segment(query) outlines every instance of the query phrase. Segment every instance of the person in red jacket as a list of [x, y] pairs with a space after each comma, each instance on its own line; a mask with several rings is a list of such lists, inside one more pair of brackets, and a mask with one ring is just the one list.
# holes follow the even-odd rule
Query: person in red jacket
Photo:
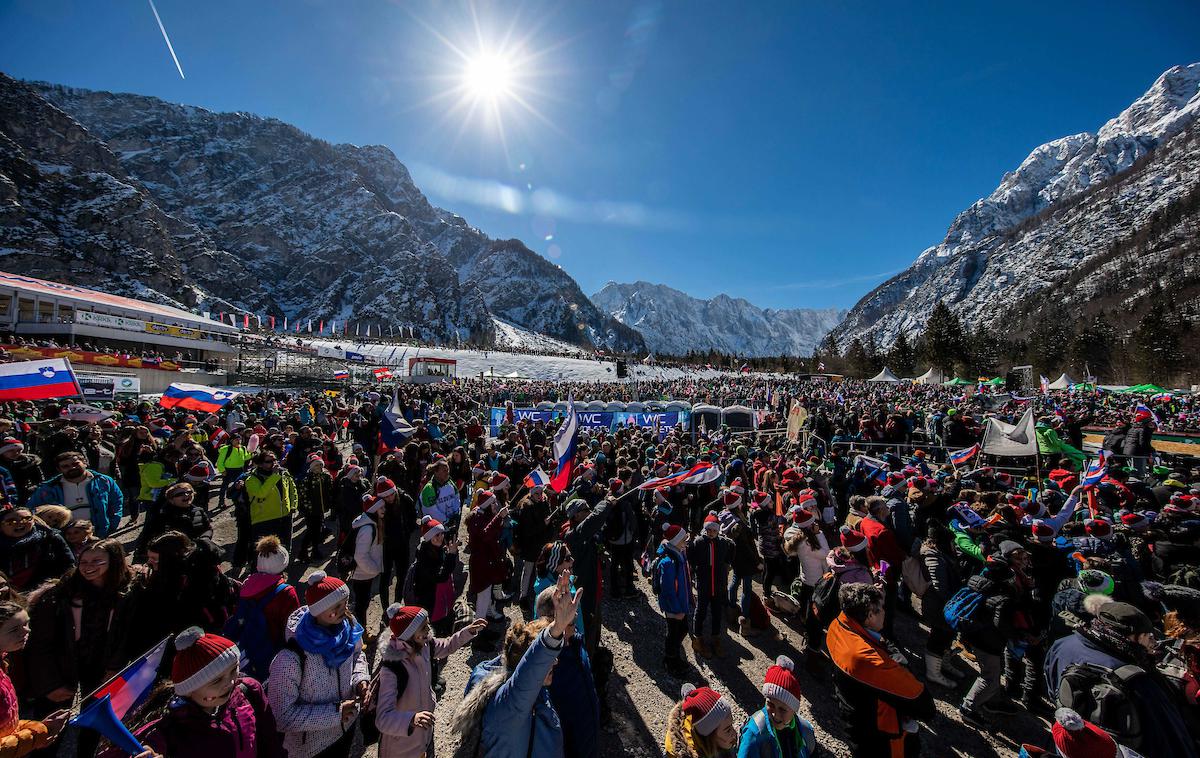
[[[907, 555], [905, 551], [900, 545], [895, 532], [889, 524], [890, 509], [886, 501], [880, 497], [872, 497], [867, 500], [868, 515], [859, 522], [859, 529], [866, 538], [868, 557], [871, 566], [884, 581], [886, 618], [885, 635], [892, 636], [892, 623], [897, 602], [898, 583], [903, 562]], [[902, 502], [900, 508], [908, 505]]]
[[495, 493], [484, 488], [476, 493], [476, 505], [466, 519], [470, 548], [468, 593], [475, 595], [475, 618], [504, 618], [497, 610], [493, 609], [492, 600], [493, 585], [503, 584], [507, 577], [507, 565], [504, 560], [504, 551], [499, 541], [508, 519], [508, 507], [499, 507]]

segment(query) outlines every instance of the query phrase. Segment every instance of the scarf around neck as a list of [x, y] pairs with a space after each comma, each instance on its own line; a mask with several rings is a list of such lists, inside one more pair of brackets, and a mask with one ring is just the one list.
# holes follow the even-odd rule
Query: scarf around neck
[[356, 651], [363, 633], [363, 628], [356, 622], [344, 620], [337, 627], [325, 627], [318, 623], [310, 613], [304, 613], [296, 629], [295, 638], [300, 647], [307, 652], [321, 656], [328, 667], [336, 669]]

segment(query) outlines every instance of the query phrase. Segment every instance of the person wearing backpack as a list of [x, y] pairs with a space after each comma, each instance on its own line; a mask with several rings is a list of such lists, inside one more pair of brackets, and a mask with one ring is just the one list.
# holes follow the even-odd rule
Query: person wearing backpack
[[[1011, 716], [1017, 713], [1017, 707], [1004, 696], [1000, 681], [1003, 670], [1005, 649], [1015, 637], [1012, 620], [1015, 597], [1012, 585], [1012, 570], [1008, 560], [998, 553], [988, 556], [983, 572], [969, 578], [965, 587], [947, 603], [944, 614], [948, 624], [958, 632], [962, 641], [973, 654], [981, 670], [959, 707], [963, 721], [977, 728], [989, 728], [993, 716]], [[963, 601], [956, 605], [955, 599]]]
[[[734, 542], [720, 533], [720, 522], [715, 512], [710, 512], [703, 521], [702, 538], [693, 541], [686, 554], [696, 585], [696, 608], [693, 620], [693, 650], [702, 657], [724, 657], [722, 646], [725, 616], [723, 609], [729, 597], [726, 581], [735, 550]], [[705, 633], [705, 620], [708, 619], [708, 629]]]
[[[134, 736], [146, 749], [136, 758], [284, 758], [288, 756], [270, 704], [261, 684], [253, 678], [241, 675], [238, 668], [240, 650], [232, 641], [213, 634], [205, 634], [199, 627], [189, 627], [175, 636], [175, 653], [171, 669], [174, 696], [159, 716], [135, 732]], [[123, 749], [111, 746], [99, 754], [101, 758], [117, 758], [128, 755]]]
[[1092, 620], [1052, 645], [1046, 658], [1045, 673], [1049, 693], [1057, 693], [1058, 704], [1078, 711], [1083, 717], [1108, 731], [1120, 742], [1149, 758], [1196, 758], [1200, 753], [1190, 736], [1174, 692], [1156, 668], [1154, 628], [1149, 618], [1134, 606], [1119, 601], [1101, 604]]
[[687, 559], [682, 549], [688, 538], [687, 532], [681, 526], [666, 524], [664, 528], [664, 538], [661, 542], [651, 567], [651, 585], [658, 599], [659, 607], [666, 619], [667, 633], [664, 644], [664, 667], [672, 676], [681, 677], [686, 673], [686, 664], [681, 643], [687, 637], [688, 627], [687, 617], [695, 609], [691, 573]]
[[[355, 618], [365, 625], [375, 583], [382, 570], [383, 550], [383, 517], [384, 500], [369, 495], [362, 503], [362, 513], [351, 523], [351, 532], [338, 556], [339, 570], [349, 577], [352, 590]], [[367, 631], [365, 638], [366, 644], [371, 644], [378, 635]], [[354, 545], [351, 559], [350, 555], [350, 545]]]
[[376, 711], [376, 725], [380, 733], [379, 758], [418, 758], [432, 752], [436, 703], [433, 687], [432, 661], [446, 658], [465, 645], [487, 625], [486, 619], [477, 619], [448, 638], [435, 638], [425, 609], [414, 606], [402, 606], [396, 603], [386, 610], [387, 627], [380, 639], [382, 661], [378, 674], [379, 680]]
[[238, 644], [244, 659], [243, 670], [260, 681], [267, 681], [271, 661], [285, 643], [288, 618], [300, 605], [296, 589], [285, 581], [284, 575], [290, 563], [289, 555], [275, 536], [270, 535], [259, 540], [256, 546], [256, 571], [243, 582], [234, 616], [226, 627], [226, 636]]
[[843, 586], [839, 591], [840, 612], [827, 631], [826, 644], [834, 669], [834, 686], [844, 728], [853, 758], [899, 758], [920, 754], [918, 739], [918, 722], [933, 718], [935, 711], [933, 700], [925, 686], [910, 672], [893, 658], [892, 652], [882, 640], [884, 601], [882, 590], [871, 584], [858, 583]]
[[766, 672], [761, 691], [766, 700], [765, 706], [754, 713], [741, 730], [738, 753], [738, 758], [809, 758], [816, 754], [817, 742], [812, 724], [798, 715], [801, 695], [800, 683], [793, 671], [794, 663], [786, 656], [779, 656]]
[[552, 682], [555, 663], [565, 647], [585, 591], [570, 592], [568, 584], [569, 578], [564, 574], [553, 589], [553, 619], [540, 618], [530, 623], [516, 622], [507, 631], [500, 667], [490, 670], [481, 665], [473, 671], [463, 698], [455, 714], [452, 729], [460, 738], [454, 758], [472, 758], [479, 756], [494, 758], [565, 758], [561, 721], [550, 700], [547, 685]]
[[290, 758], [348, 758], [354, 740], [356, 720], [367, 695], [370, 676], [362, 644], [363, 628], [348, 611], [350, 589], [345, 583], [318, 570], [307, 578], [305, 594], [306, 605], [296, 610], [288, 620], [287, 643], [271, 662], [269, 696], [271, 708], [284, 735], [284, 745]]
[[821, 668], [819, 657], [825, 629], [812, 609], [812, 599], [816, 585], [827, 570], [827, 560], [830, 550], [816, 512], [804, 507], [796, 506], [792, 508], [790, 524], [784, 534], [783, 547], [785, 554], [796, 559], [799, 571], [790, 588], [804, 622], [805, 654], [806, 666], [810, 672], [818, 672]]

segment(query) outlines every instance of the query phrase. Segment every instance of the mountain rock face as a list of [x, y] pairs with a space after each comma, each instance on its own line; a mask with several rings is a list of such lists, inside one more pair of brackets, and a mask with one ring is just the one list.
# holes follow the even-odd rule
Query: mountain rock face
[[[890, 346], [900, 332], [919, 333], [937, 301], [946, 302], [965, 324], [1004, 326], [1004, 319], [1024, 301], [1054, 289], [1055, 300], [1074, 299], [1077, 293], [1062, 291], [1066, 282], [1086, 293], [1102, 286], [1110, 298], [1122, 282], [1089, 282], [1085, 273], [1111, 271], [1106, 256], [1129, 253], [1121, 241], [1130, 240], [1165, 214], [1180, 215], [1175, 235], [1190, 226], [1188, 204], [1197, 184], [1200, 164], [1195, 158], [1195, 131], [1200, 108], [1200, 63], [1166, 70], [1143, 96], [1096, 132], [1067, 136], [1036, 148], [1016, 170], [1004, 176], [998, 188], [957, 216], [942, 243], [923, 251], [910, 268], [876, 288], [857, 303], [833, 333], [840, 346], [872, 333], [880, 347]], [[1174, 261], [1186, 237], [1169, 236], [1176, 241], [1157, 251]], [[1179, 264], [1166, 273], [1186, 272]]]
[[590, 298], [600, 309], [642, 334], [649, 349], [662, 354], [681, 355], [693, 350], [700, 352], [715, 350], [726, 354], [750, 357], [811, 354], [824, 335], [843, 318], [846, 312], [838, 309], [761, 309], [743, 299], [721, 294], [709, 300], [701, 300], [666, 286], [640, 281], [630, 284], [608, 283]]
[[415, 327], [422, 336], [441, 340], [466, 339], [488, 342], [495, 337], [494, 317], [577, 344], [640, 351], [642, 338], [597, 310], [568, 275], [515, 240], [494, 241], [456, 215], [430, 205], [394, 154], [380, 146], [331, 145], [280, 121], [242, 113], [218, 113], [148, 97], [18, 82], [0, 73], [0, 263], [5, 269], [210, 311], [241, 310], [296, 319], [354, 321]]

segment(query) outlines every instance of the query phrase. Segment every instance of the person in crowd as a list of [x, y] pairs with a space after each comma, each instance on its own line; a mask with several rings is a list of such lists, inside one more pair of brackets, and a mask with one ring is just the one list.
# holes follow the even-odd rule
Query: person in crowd
[[417, 525], [415, 500], [399, 488], [394, 480], [386, 476], [379, 476], [376, 481], [374, 494], [384, 502], [383, 523], [383, 546], [382, 569], [380, 579], [380, 595], [382, 604], [386, 607], [392, 597], [392, 584], [395, 579], [401, 583], [396, 592], [397, 598], [403, 591], [403, 584], [410, 561], [410, 547], [411, 537]]
[[84, 550], [100, 540], [94, 536], [93, 527], [90, 520], [74, 519], [67, 523], [61, 533], [71, 550], [76, 563]]
[[515, 523], [514, 532], [514, 542], [517, 554], [520, 558], [520, 575], [518, 587], [518, 600], [523, 609], [532, 608], [534, 595], [533, 584], [537, 560], [542, 548], [551, 538], [551, 531], [549, 526], [550, 512], [550, 503], [543, 486], [534, 486], [518, 503], [512, 518]]
[[240, 434], [235, 432], [229, 435], [227, 443], [220, 447], [216, 461], [216, 468], [223, 477], [218, 492], [218, 508], [225, 508], [228, 489], [231, 484], [241, 478], [250, 461], [251, 454], [244, 445]]
[[[458, 540], [448, 536], [443, 525], [431, 517], [424, 516], [420, 525], [420, 537], [414, 561], [406, 576], [404, 595], [416, 605], [429, 610], [430, 622], [435, 634], [445, 637], [451, 632], [454, 619], [452, 610], [456, 595], [453, 574], [460, 564]], [[408, 576], [412, 576], [412, 582], [408, 582]], [[412, 597], [408, 597], [410, 585]]]
[[555, 663], [562, 652], [583, 598], [584, 589], [570, 593], [567, 576], [561, 576], [555, 588], [553, 596], [554, 620], [538, 619], [529, 623], [518, 622], [511, 626], [504, 641], [501, 665], [492, 670], [479, 666], [473, 670], [465, 694], [455, 714], [452, 727], [465, 754], [480, 754], [495, 758], [521, 758], [529, 756], [564, 756], [561, 721], [551, 702], [546, 687], [552, 680]]
[[163, 505], [150, 510], [137, 541], [136, 555], [143, 556], [147, 545], [155, 538], [168, 531], [176, 531], [184, 534], [194, 541], [204, 537], [211, 537], [213, 532], [209, 511], [196, 501], [194, 486], [190, 482], [182, 481], [168, 486], [162, 493]]
[[[287, 756], [271, 705], [261, 683], [239, 672], [240, 649], [232, 641], [190, 626], [176, 635], [173, 642], [176, 651], [171, 668], [171, 700], [150, 722], [136, 731], [134, 735], [147, 749], [136, 758], [211, 758], [219, 755], [234, 758], [283, 758]], [[116, 747], [111, 747], [100, 754], [100, 758], [117, 758], [127, 754]]]
[[726, 582], [736, 548], [732, 541], [720, 533], [720, 522], [716, 512], [711, 512], [704, 518], [701, 538], [693, 541], [686, 554], [688, 563], [696, 582], [696, 609], [693, 617], [692, 644], [694, 651], [701, 657], [723, 657], [724, 605], [728, 598], [728, 586]]
[[337, 481], [337, 488], [338, 492], [336, 517], [337, 529], [337, 544], [340, 548], [350, 532], [351, 524], [361, 514], [363, 498], [368, 494], [369, 487], [364, 478], [365, 470], [355, 463], [350, 463], [344, 470]]
[[130, 525], [136, 523], [141, 512], [149, 513], [155, 506], [161, 493], [164, 489], [177, 481], [175, 473], [176, 463], [180, 454], [177, 448], [168, 446], [159, 450], [149, 445], [143, 445], [138, 454], [138, 469], [139, 491], [136, 499], [130, 503]]
[[666, 618], [667, 632], [664, 644], [664, 667], [672, 676], [681, 677], [687, 673], [682, 644], [688, 633], [688, 617], [695, 607], [691, 572], [684, 549], [689, 534], [679, 525], [664, 524], [664, 536], [659, 547], [651, 570], [660, 609]]
[[334, 485], [332, 476], [325, 470], [325, 462], [319, 453], [309, 453], [307, 466], [302, 477], [297, 482], [299, 508], [303, 516], [305, 532], [299, 551], [298, 558], [304, 562], [311, 562], [314, 557], [320, 558], [319, 549], [326, 532], [325, 521], [327, 514], [333, 512], [334, 500]]
[[793, 672], [794, 663], [786, 656], [779, 656], [766, 672], [761, 690], [766, 702], [763, 708], [753, 713], [741, 731], [738, 754], [739, 758], [766, 756], [770, 758], [808, 758], [815, 755], [817, 748], [815, 732], [811, 724], [798, 715], [802, 693], [799, 681]]
[[25, 592], [36, 588], [46, 581], [57, 578], [74, 565], [74, 555], [60, 533], [48, 527], [26, 506], [16, 506], [0, 510], [0, 569], [9, 579], [10, 586], [19, 591]]
[[785, 554], [796, 559], [799, 570], [791, 588], [791, 594], [800, 610], [804, 623], [805, 654], [806, 666], [810, 671], [818, 671], [820, 666], [819, 659], [823, 645], [824, 629], [817, 615], [812, 610], [812, 600], [815, 587], [827, 570], [829, 547], [816, 513], [804, 507], [796, 506], [791, 513], [790, 524], [784, 534], [783, 549]]
[[[194, 544], [187, 536], [177, 532], [166, 532], [148, 543], [145, 568], [135, 572], [125, 599], [117, 612], [116, 625], [124, 633], [115, 641], [117, 658], [124, 661], [133, 661], [165, 637], [176, 634], [194, 623], [195, 610], [187, 605], [184, 593], [189, 581], [188, 557], [194, 549]], [[171, 650], [167, 650], [161, 672], [169, 672]]]
[[180, 601], [188, 614], [187, 625], [196, 625], [214, 633], [225, 630], [237, 607], [241, 583], [221, 570], [220, 566], [225, 554], [223, 549], [209, 538], [202, 537], [194, 541], [194, 546], [186, 559], [186, 580]]
[[[353, 542], [353, 567], [350, 575], [355, 617], [365, 622], [372, 597], [377, 595], [377, 582], [382, 569], [384, 529], [384, 500], [369, 495], [361, 504], [362, 513], [352, 522], [350, 538]], [[378, 635], [368, 630], [365, 636], [365, 642], [370, 645]]]
[[434, 638], [427, 611], [421, 607], [392, 604], [386, 611], [387, 628], [381, 638], [382, 662], [379, 672], [378, 701], [376, 707], [376, 725], [381, 734], [379, 758], [418, 758], [433, 752], [436, 697], [433, 689], [432, 660], [444, 660], [468, 642], [486, 626], [486, 619], [477, 619], [448, 638]]
[[226, 636], [240, 645], [245, 661], [244, 672], [264, 682], [269, 674], [269, 666], [276, 653], [285, 646], [288, 618], [300, 605], [296, 589], [286, 581], [285, 574], [290, 564], [290, 555], [275, 536], [269, 535], [260, 539], [255, 547], [257, 570], [245, 579], [240, 588], [238, 602], [233, 618], [226, 624]]
[[124, 497], [120, 488], [111, 477], [87, 468], [86, 459], [82, 453], [72, 451], [62, 453], [56, 457], [54, 462], [58, 473], [39, 485], [29, 499], [28, 504], [32, 507], [48, 503], [59, 504], [71, 509], [74, 518], [89, 518], [92, 522], [96, 536], [104, 538], [116, 530], [122, 517]]
[[634, 554], [638, 539], [638, 518], [632, 497], [627, 496], [625, 483], [619, 477], [612, 477], [608, 482], [610, 496], [614, 498], [613, 505], [614, 512], [607, 522], [606, 537], [611, 563], [611, 579], [612, 591], [609, 597], [616, 599], [635, 595], [634, 582]]
[[964, 721], [979, 728], [987, 728], [995, 718], [1015, 715], [1018, 709], [1006, 696], [1001, 685], [1005, 650], [1016, 638], [1014, 622], [1016, 593], [1012, 585], [1013, 573], [1010, 559], [1001, 553], [988, 556], [984, 570], [968, 579], [966, 586], [970, 593], [978, 596], [978, 604], [959, 620], [957, 628], [964, 643], [973, 654], [981, 671], [964, 698], [960, 708]]
[[918, 740], [919, 722], [931, 718], [934, 713], [933, 699], [924, 685], [897, 661], [883, 641], [884, 613], [883, 593], [871, 583], [844, 584], [839, 591], [840, 613], [827, 632], [826, 644], [834, 669], [835, 691], [852, 758], [899, 758], [919, 754]]
[[345, 582], [315, 570], [306, 580], [305, 605], [293, 612], [288, 622], [287, 643], [271, 662], [269, 700], [279, 728], [284, 733], [284, 747], [289, 758], [348, 758], [356, 732], [355, 726], [368, 693], [369, 674], [362, 644], [363, 628], [348, 610], [350, 591]]
[[955, 688], [960, 680], [967, 676], [968, 671], [957, 665], [957, 659], [952, 652], [951, 646], [956, 632], [947, 625], [943, 612], [946, 603], [960, 588], [963, 584], [953, 552], [948, 529], [934, 521], [927, 525], [925, 539], [919, 544], [918, 553], [928, 586], [921, 598], [921, 621], [931, 629], [925, 641], [925, 680], [944, 687]]
[[39, 720], [20, 718], [18, 697], [9, 673], [9, 658], [24, 651], [31, 632], [29, 615], [23, 606], [11, 600], [0, 601], [0, 754], [18, 758], [33, 751], [51, 748], [61, 733], [71, 715], [70, 707], [59, 708]]
[[443, 525], [452, 534], [457, 535], [462, 506], [462, 501], [457, 488], [451, 477], [448, 463], [444, 460], [439, 460], [430, 464], [427, 473], [427, 481], [420, 493], [420, 516], [428, 515]]
[[476, 503], [465, 520], [468, 533], [469, 559], [468, 565], [469, 595], [474, 596], [474, 618], [491, 619], [502, 619], [502, 613], [494, 605], [494, 594], [507, 577], [507, 565], [500, 542], [501, 532], [507, 527], [509, 508], [500, 506], [492, 490], [483, 489], [476, 492]]
[[259, 452], [253, 457], [253, 469], [239, 481], [248, 501], [252, 540], [269, 535], [276, 535], [285, 548], [290, 548], [292, 533], [292, 514], [296, 511], [298, 498], [295, 484], [290, 474], [279, 466], [277, 454], [268, 449]]
[[33, 453], [25, 452], [25, 446], [20, 440], [13, 437], [5, 437], [0, 443], [0, 466], [8, 470], [12, 477], [16, 490], [16, 504], [26, 504], [43, 479], [41, 458]]
[[732, 709], [728, 700], [721, 694], [710, 688], [684, 684], [681, 689], [682, 700], [674, 705], [668, 716], [664, 744], [665, 758], [736, 758], [739, 736], [734, 722]]

